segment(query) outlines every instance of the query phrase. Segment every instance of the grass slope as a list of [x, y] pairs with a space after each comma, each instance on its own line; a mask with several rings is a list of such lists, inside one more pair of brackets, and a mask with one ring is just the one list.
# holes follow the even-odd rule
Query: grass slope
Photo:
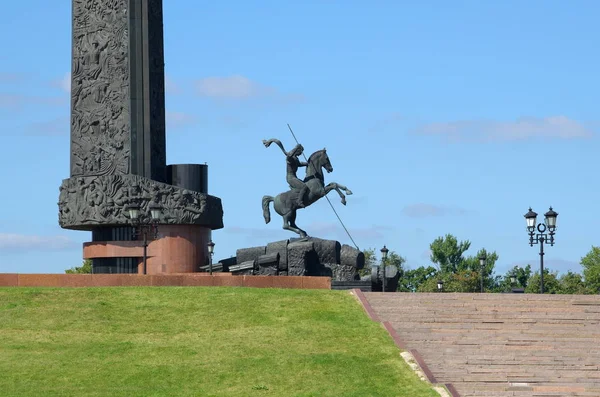
[[361, 396], [438, 396], [410, 371], [384, 329], [369, 319], [352, 296], [344, 291], [171, 287], [130, 287], [126, 288], [0, 288], [0, 395], [6, 396], [128, 396]]

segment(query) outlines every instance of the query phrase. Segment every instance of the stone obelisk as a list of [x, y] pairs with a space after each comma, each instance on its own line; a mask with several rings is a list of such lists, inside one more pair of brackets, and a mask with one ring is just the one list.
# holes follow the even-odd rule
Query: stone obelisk
[[[210, 230], [223, 228], [221, 199], [207, 194], [206, 166], [197, 164], [166, 165], [163, 28], [162, 0], [73, 0], [71, 112], [71, 149], [70, 178], [64, 180], [60, 188], [59, 207], [59, 223], [63, 228], [92, 231], [92, 242], [84, 244], [84, 256], [94, 260], [94, 267], [109, 272], [136, 272], [136, 265], [116, 265], [128, 261], [136, 264], [139, 248], [134, 242], [122, 243], [132, 239], [131, 224], [126, 207], [133, 204], [140, 207], [143, 214], [149, 212], [150, 205], [163, 208], [160, 223], [161, 234], [186, 240], [187, 259], [164, 253], [176, 249], [171, 241], [153, 241], [149, 247], [151, 259], [150, 273], [189, 272], [204, 264], [206, 240], [210, 239]], [[119, 256], [111, 256], [110, 252], [120, 252]], [[113, 248], [101, 250], [104, 245]]]

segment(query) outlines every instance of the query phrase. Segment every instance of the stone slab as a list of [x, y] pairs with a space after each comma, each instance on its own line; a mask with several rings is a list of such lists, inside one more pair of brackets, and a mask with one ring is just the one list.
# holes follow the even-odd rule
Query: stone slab
[[310, 277], [306, 276], [302, 278], [302, 289], [331, 289], [331, 279], [327, 277]]
[[17, 287], [18, 285], [18, 278], [19, 280], [18, 274], [14, 273], [0, 273], [0, 287]]
[[61, 287], [61, 274], [19, 274], [18, 279], [18, 285], [21, 287]]
[[266, 288], [273, 288], [273, 281], [275, 277], [269, 276], [263, 276], [259, 275], [253, 276], [246, 275], [241, 277], [243, 277], [243, 287]]

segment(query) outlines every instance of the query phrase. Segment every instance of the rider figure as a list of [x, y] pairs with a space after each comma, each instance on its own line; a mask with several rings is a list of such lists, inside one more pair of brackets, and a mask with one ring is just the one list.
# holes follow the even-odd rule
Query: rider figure
[[305, 167], [309, 164], [300, 160], [298, 156], [302, 155], [304, 149], [301, 144], [297, 144], [291, 151], [287, 152], [285, 150], [282, 143], [276, 139], [270, 139], [268, 140], [263, 140], [264, 147], [269, 147], [273, 143], [277, 144], [286, 156], [286, 173], [287, 171], [286, 179], [291, 188], [299, 190], [298, 198], [296, 203], [299, 208], [305, 208], [304, 200], [303, 200], [308, 188], [304, 182], [296, 176], [299, 167]]

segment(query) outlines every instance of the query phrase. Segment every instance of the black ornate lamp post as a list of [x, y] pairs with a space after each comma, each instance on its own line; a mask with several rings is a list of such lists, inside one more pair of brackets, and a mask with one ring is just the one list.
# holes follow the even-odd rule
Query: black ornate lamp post
[[442, 280], [438, 280], [437, 283], [437, 288], [439, 292], [442, 292], [443, 290], [443, 284], [444, 284]]
[[151, 214], [141, 214], [139, 205], [129, 205], [127, 209], [129, 213], [130, 220], [133, 227], [133, 237], [134, 239], [141, 235], [143, 236], [143, 274], [147, 274], [147, 256], [148, 236], [151, 232], [151, 238], [156, 239], [158, 236], [158, 228], [157, 224], [160, 218], [162, 208], [156, 204], [150, 204], [148, 208]]
[[480, 270], [480, 292], [483, 293], [484, 291], [484, 272], [487, 260], [487, 257], [485, 252], [481, 252], [483, 253], [479, 256]]
[[385, 269], [387, 257], [389, 251], [384, 244], [384, 247], [380, 250], [382, 255], [382, 267], [381, 265], [382, 271], [382, 292], [385, 292], [386, 282], [386, 278]]
[[528, 212], [525, 216], [527, 224], [527, 230], [530, 236], [529, 241], [531, 247], [535, 244], [540, 244], [540, 293], [544, 294], [544, 270], [543, 265], [544, 247], [544, 243], [549, 243], [552, 247], [554, 244], [554, 236], [556, 229], [556, 222], [558, 214], [550, 207], [548, 212], [544, 214], [545, 218], [543, 223], [536, 224], [537, 214], [530, 207]]
[[209, 257], [209, 274], [212, 275], [212, 271], [213, 257], [215, 243], [211, 241], [209, 241], [207, 245], [208, 249]]

